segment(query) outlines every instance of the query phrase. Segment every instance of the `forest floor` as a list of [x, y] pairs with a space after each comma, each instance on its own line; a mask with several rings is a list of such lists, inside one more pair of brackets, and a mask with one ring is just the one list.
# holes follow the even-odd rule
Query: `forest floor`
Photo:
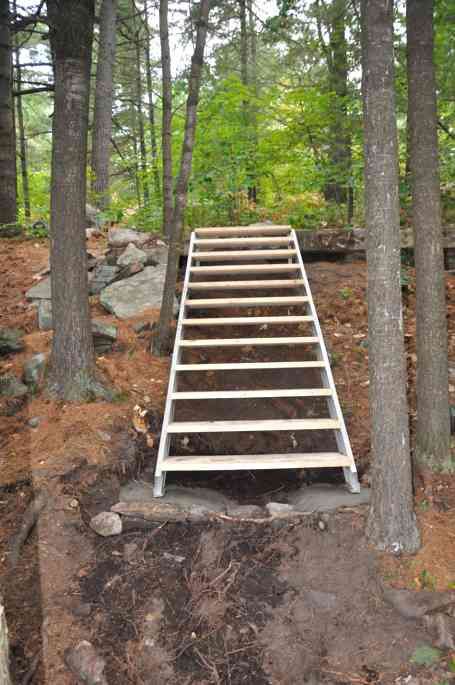
[[[455, 681], [455, 652], [445, 651], [422, 660], [422, 645], [432, 645], [435, 639], [419, 622], [405, 618], [383, 600], [381, 586], [442, 591], [455, 588], [455, 478], [436, 477], [416, 485], [416, 509], [424, 543], [417, 555], [392, 558], [372, 553], [363, 539], [366, 508], [343, 509], [323, 519], [311, 515], [296, 521], [261, 523], [168, 523], [103, 539], [88, 527], [91, 516], [117, 502], [120, 485], [150, 469], [156, 452], [133, 427], [134, 406], [139, 405], [158, 417], [162, 414], [170, 362], [150, 355], [150, 332], [136, 334], [132, 326], [139, 320], [157, 320], [158, 310], [123, 323], [108, 315], [92, 297], [92, 315], [119, 327], [119, 338], [112, 351], [96, 360], [120, 393], [115, 403], [59, 404], [38, 393], [13, 413], [0, 411], [0, 582], [6, 601], [16, 681], [45, 685], [74, 685], [76, 681], [64, 663], [64, 652], [81, 640], [89, 640], [105, 660], [108, 685], [218, 685], [377, 684], [442, 685]], [[334, 374], [362, 483], [369, 484], [368, 359], [365, 265], [364, 261], [308, 263], [310, 282], [332, 360]], [[47, 241], [0, 241], [0, 327], [19, 327], [25, 332], [26, 351], [0, 359], [0, 373], [21, 373], [25, 361], [35, 352], [49, 351], [52, 333], [37, 330], [36, 311], [26, 303], [24, 294], [48, 260]], [[197, 480], [245, 503], [277, 501], [300, 486], [306, 474], [283, 472], [225, 475]], [[10, 545], [31, 499], [45, 487], [50, 501], [23, 550], [15, 572], [9, 572]], [[412, 428], [415, 408], [415, 298], [412, 272], [405, 298], [406, 339]], [[455, 369], [455, 277], [447, 276], [450, 358]], [[89, 250], [96, 254], [104, 249], [103, 239], [90, 239]], [[455, 404], [455, 370], [451, 376], [451, 401]], [[192, 485], [196, 480], [181, 476], [173, 481]], [[38, 428], [29, 427], [31, 417], [39, 417]]]

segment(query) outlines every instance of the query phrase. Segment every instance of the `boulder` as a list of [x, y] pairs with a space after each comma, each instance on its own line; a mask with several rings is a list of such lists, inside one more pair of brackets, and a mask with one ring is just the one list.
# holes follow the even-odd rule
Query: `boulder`
[[28, 388], [18, 379], [14, 375], [10, 374], [6, 374], [0, 377], [0, 396], [12, 398], [17, 398], [24, 397], [28, 392]]
[[100, 213], [98, 209], [87, 203], [86, 206], [86, 220], [87, 226], [94, 226], [98, 227], [99, 223]]
[[126, 247], [131, 243], [137, 247], [141, 247], [149, 241], [151, 236], [148, 234], [136, 231], [132, 229], [124, 228], [118, 228], [116, 229], [110, 229], [108, 233], [108, 242], [109, 246], [117, 248], [120, 247]]
[[30, 300], [39, 300], [44, 299], [51, 300], [51, 278], [47, 277], [31, 288], [25, 293], [25, 297]]
[[24, 383], [28, 386], [34, 386], [38, 384], [41, 380], [45, 369], [46, 359], [45, 354], [40, 353], [33, 356], [25, 363], [23, 371], [23, 379]]
[[22, 351], [24, 348], [24, 344], [22, 340], [23, 332], [18, 329], [8, 328], [0, 329], [0, 356]]
[[90, 522], [90, 526], [99, 536], [107, 537], [117, 535], [122, 533], [122, 522], [121, 518], [117, 513], [111, 512], [102, 512], [92, 518]]
[[104, 353], [110, 351], [117, 338], [117, 327], [97, 320], [92, 320], [92, 330], [95, 349], [96, 353]]
[[168, 256], [168, 246], [162, 241], [157, 241], [154, 246], [146, 249], [145, 250], [147, 257], [147, 265], [152, 264], [162, 264], [166, 265]]
[[139, 273], [127, 279], [116, 282], [105, 288], [100, 294], [100, 303], [110, 312], [121, 319], [125, 319], [142, 314], [146, 310], [152, 308], [160, 308], [165, 278], [166, 265], [160, 265], [156, 267], [147, 267]]
[[101, 263], [96, 266], [92, 273], [93, 273], [89, 286], [89, 291], [90, 295], [98, 294], [105, 288], [116, 280], [119, 272], [119, 268], [115, 266], [108, 266], [107, 264]]
[[117, 261], [117, 265], [122, 267], [137, 263], [145, 264], [147, 260], [147, 255], [144, 251], [139, 249], [132, 243], [130, 243], [118, 259]]
[[52, 305], [51, 300], [41, 299], [43, 300], [39, 300], [38, 307], [38, 325], [39, 329], [45, 331], [52, 330], [53, 326], [52, 311]]

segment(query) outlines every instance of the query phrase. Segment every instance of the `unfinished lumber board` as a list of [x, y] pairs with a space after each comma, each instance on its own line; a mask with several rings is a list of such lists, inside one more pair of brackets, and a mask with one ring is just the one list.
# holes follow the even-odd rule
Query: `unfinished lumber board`
[[299, 271], [300, 269], [298, 263], [276, 264], [269, 264], [266, 263], [262, 264], [235, 265], [211, 266], [192, 266], [190, 269], [190, 273], [195, 274], [205, 274], [236, 273], [269, 273], [288, 272]]
[[291, 239], [291, 236], [276, 237], [270, 236], [264, 236], [260, 237], [240, 237], [232, 238], [228, 237], [222, 238], [207, 238], [196, 239], [194, 243], [196, 247], [200, 248], [213, 247], [245, 247], [259, 245], [288, 245]]
[[193, 261], [222, 261], [260, 259], [288, 259], [296, 256], [297, 252], [293, 247], [288, 249], [253, 250], [209, 251], [194, 251], [192, 257]]
[[168, 430], [169, 434], [220, 432], [253, 432], [268, 431], [299, 430], [335, 430], [340, 427], [340, 423], [338, 419], [320, 418], [313, 418], [311, 419], [286, 419], [264, 420], [244, 420], [222, 421], [205, 421], [173, 422], [169, 424]]
[[273, 226], [269, 225], [263, 225], [259, 226], [249, 226], [227, 227], [212, 227], [195, 229], [196, 236], [243, 236], [266, 235], [279, 235], [286, 234], [291, 232], [291, 226], [287, 225], [277, 225]]
[[308, 303], [309, 299], [308, 296], [298, 296], [276, 297], [272, 297], [224, 298], [200, 299], [186, 299], [186, 306], [190, 308], [207, 308], [230, 307], [271, 306], [289, 306]]
[[350, 466], [350, 458], [343, 454], [335, 452], [331, 453], [264, 454], [193, 456], [168, 456], [163, 463], [163, 468], [167, 471], [186, 471], [241, 470], [261, 470], [285, 468], [293, 468], [344, 467]]
[[295, 389], [280, 389], [268, 390], [264, 389], [254, 390], [213, 391], [187, 391], [189, 392], [180, 391], [172, 393], [172, 399], [177, 400], [208, 399], [237, 399], [260, 398], [281, 398], [286, 397], [290, 398], [313, 397], [326, 397], [332, 394], [331, 390], [327, 388], [297, 388]]
[[197, 326], [240, 325], [252, 325], [275, 324], [294, 324], [299, 323], [310, 322], [314, 319], [310, 316], [296, 316], [290, 315], [288, 316], [268, 316], [258, 317], [252, 316], [248, 317], [230, 317], [208, 318], [188, 318], [183, 320], [183, 326]]
[[243, 281], [239, 280], [223, 281], [212, 281], [190, 282], [189, 287], [190, 290], [238, 289], [270, 289], [297, 288], [304, 285], [304, 281], [301, 279], [272, 279], [270, 280], [249, 280]]
[[323, 361], [302, 361], [280, 362], [250, 362], [228, 363], [211, 363], [189, 364], [178, 364], [175, 370], [179, 372], [194, 371], [208, 371], [231, 370], [266, 370], [298, 368], [322, 368], [325, 366]]
[[187, 348], [210, 347], [256, 346], [286, 345], [299, 344], [315, 344], [319, 343], [319, 338], [311, 336], [297, 336], [293, 337], [281, 337], [259, 338], [243, 338], [209, 339], [181, 340], [180, 346]]

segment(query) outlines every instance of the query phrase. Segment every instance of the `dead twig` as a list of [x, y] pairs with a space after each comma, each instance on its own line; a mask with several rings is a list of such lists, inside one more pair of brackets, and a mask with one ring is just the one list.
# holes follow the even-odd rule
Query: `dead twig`
[[17, 564], [23, 546], [27, 540], [37, 521], [41, 513], [49, 501], [49, 494], [45, 491], [40, 491], [26, 509], [20, 529], [12, 541], [10, 555], [10, 566], [11, 570], [14, 570]]

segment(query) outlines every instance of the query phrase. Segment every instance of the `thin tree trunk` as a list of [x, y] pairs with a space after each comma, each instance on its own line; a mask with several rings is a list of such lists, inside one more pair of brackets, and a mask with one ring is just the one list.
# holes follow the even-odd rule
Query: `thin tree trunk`
[[16, 155], [15, 139], [14, 110], [12, 92], [12, 42], [10, 24], [9, 0], [0, 0], [0, 225], [16, 223], [17, 217]]
[[253, 102], [250, 102], [249, 111], [249, 115], [251, 130], [251, 175], [253, 182], [250, 189], [249, 196], [250, 201], [257, 203], [258, 199], [258, 164], [257, 160], [258, 144], [257, 100], [258, 96], [257, 65], [257, 37], [254, 13], [252, 0], [248, 0], [248, 27], [250, 43], [250, 79]]
[[142, 200], [140, 179], [139, 168], [139, 157], [137, 139], [137, 112], [134, 103], [131, 103], [131, 108], [130, 112], [131, 116], [131, 121], [132, 137], [134, 157], [135, 183], [136, 196], [139, 209], [142, 206]]
[[159, 12], [160, 22], [160, 35], [162, 70], [162, 148], [163, 170], [163, 233], [169, 237], [171, 233], [174, 196], [173, 189], [172, 136], [172, 85], [171, 62], [169, 40], [168, 11], [168, 0], [160, 0], [160, 8]]
[[447, 317], [441, 214], [438, 150], [436, 84], [433, 51], [433, 0], [407, 0], [408, 92], [409, 103], [410, 161], [416, 276], [417, 374], [417, 411], [416, 456], [419, 465], [424, 469], [451, 471], [455, 468], [455, 462], [451, 459], [448, 381]]
[[91, 50], [93, 32], [94, 0], [85, 0], [75, 3], [70, 0], [48, 0], [48, 14], [51, 26], [51, 38], [55, 60], [55, 102], [54, 107], [51, 197], [51, 250], [50, 254], [54, 334], [47, 387], [51, 393], [62, 399], [78, 401], [89, 398], [96, 392], [94, 354], [88, 295], [85, 224], [87, 143]]
[[[146, 208], [149, 204], [149, 189], [147, 171], [147, 160], [144, 123], [143, 106], [143, 89], [141, 67], [141, 39], [140, 30], [138, 29], [135, 35], [136, 69], [136, 92], [137, 114], [137, 118], [139, 138], [139, 146], [141, 166], [142, 187], [144, 204]], [[133, 9], [136, 7], [133, 1]]]
[[95, 194], [95, 203], [100, 210], [108, 209], [110, 202], [109, 184], [110, 185], [109, 173], [112, 130], [112, 114], [114, 87], [113, 82], [116, 47], [116, 32], [117, 0], [103, 0], [100, 13], [100, 21], [99, 46], [96, 78], [92, 149], [92, 164], [93, 176], [92, 189]]
[[[31, 218], [30, 193], [29, 188], [27, 157], [27, 151], [23, 110], [22, 101], [22, 97], [19, 93], [16, 98], [16, 102], [17, 120], [19, 132], [19, 150], [21, 167], [22, 189], [25, 219], [28, 223]], [[20, 62], [20, 53], [18, 37], [16, 33], [15, 38], [15, 47], [14, 51], [15, 59], [15, 77], [17, 92], [20, 93], [22, 89], [22, 72]], [[13, 5], [15, 14], [17, 4], [15, 0]]]
[[157, 354], [161, 355], [166, 353], [169, 341], [178, 271], [178, 261], [180, 252], [185, 208], [187, 203], [189, 178], [191, 173], [192, 159], [196, 130], [197, 118], [197, 112], [207, 32], [210, 0], [200, 0], [200, 12], [197, 24], [197, 31], [196, 42], [192, 58], [187, 101], [184, 137], [179, 174], [176, 186], [175, 199], [175, 205], [173, 209], [170, 242], [165, 282], [158, 329], [154, 342], [153, 351]]
[[158, 164], [158, 151], [156, 131], [155, 110], [153, 95], [153, 84], [150, 45], [151, 39], [150, 30], [148, 22], [148, 7], [147, 0], [145, 0], [144, 7], [144, 21], [146, 29], [146, 44], [145, 48], [146, 68], [147, 83], [149, 123], [152, 163], [152, 168], [154, 183], [154, 190], [157, 200], [161, 201], [161, 188]]
[[412, 476], [409, 443], [409, 433], [400, 277], [400, 254], [398, 176], [398, 151], [395, 109], [393, 35], [393, 3], [382, 0], [362, 0], [362, 45], [365, 157], [365, 211], [367, 231], [370, 404], [373, 477], [372, 482], [372, 498], [367, 527], [367, 535], [376, 548], [396, 553], [416, 551], [421, 543], [413, 509]]
[[9, 648], [8, 631], [6, 622], [5, 611], [2, 597], [0, 594], [0, 681], [1, 685], [12, 685], [9, 666]]

